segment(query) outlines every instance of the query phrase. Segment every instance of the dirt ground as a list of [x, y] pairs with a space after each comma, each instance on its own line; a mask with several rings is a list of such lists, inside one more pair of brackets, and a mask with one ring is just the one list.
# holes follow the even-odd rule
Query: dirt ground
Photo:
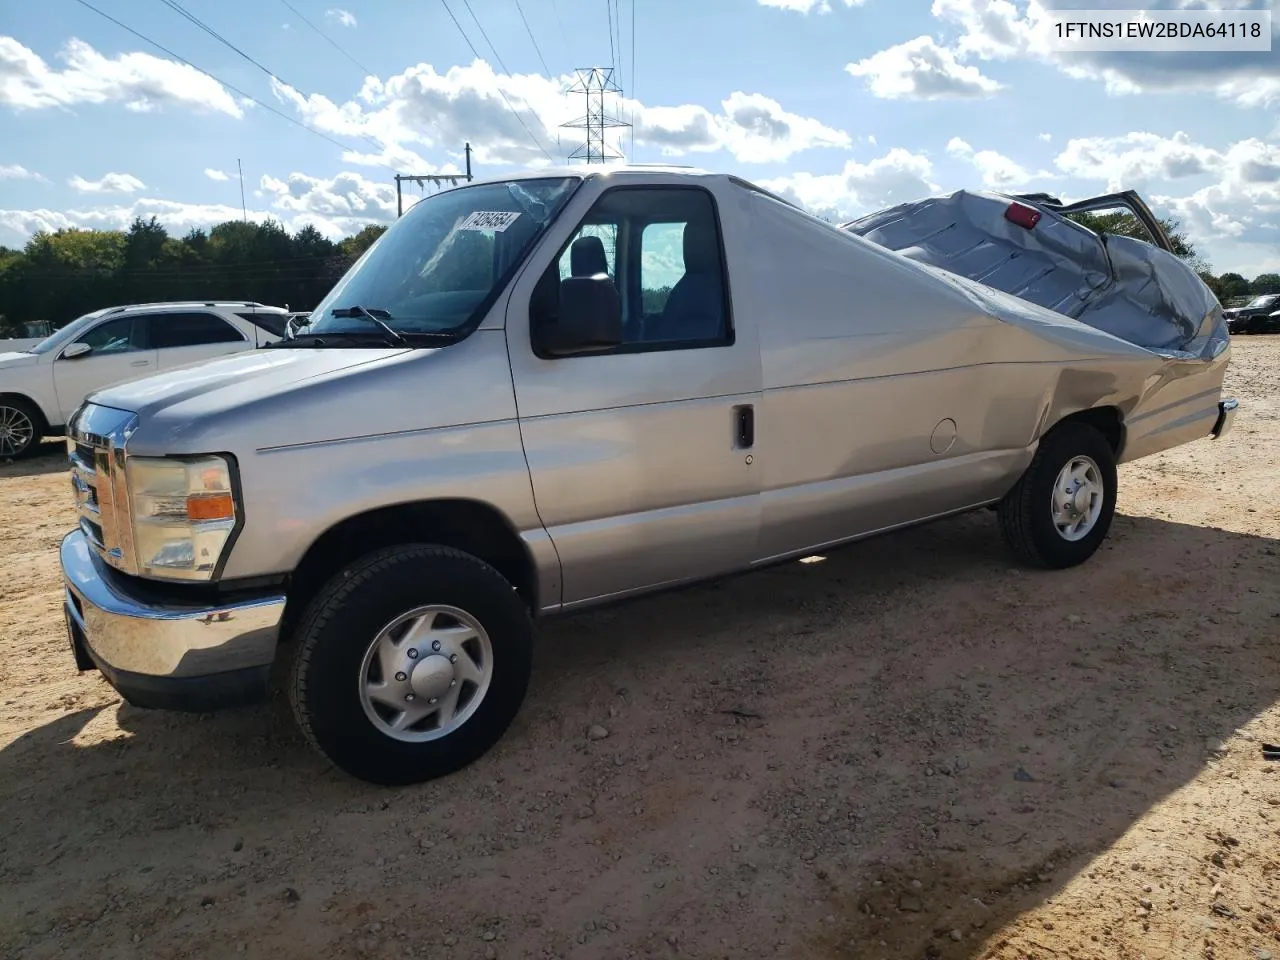
[[261, 707], [205, 717], [142, 711], [123, 705], [96, 673], [76, 674], [60, 618], [55, 544], [73, 523], [60, 443], [38, 460], [0, 470], [0, 958], [354, 957], [512, 957], [1190, 958], [1280, 958], [1280, 763], [1265, 762], [1260, 744], [1280, 739], [1280, 338], [1237, 339], [1228, 387], [1243, 403], [1233, 434], [1123, 467], [1119, 513], [1109, 541], [1088, 565], [1062, 573], [1031, 573], [1013, 565], [987, 512], [853, 546], [827, 557], [543, 625], [527, 704], [499, 748], [464, 773], [420, 787], [387, 791], [342, 777], [304, 746], [280, 694]]

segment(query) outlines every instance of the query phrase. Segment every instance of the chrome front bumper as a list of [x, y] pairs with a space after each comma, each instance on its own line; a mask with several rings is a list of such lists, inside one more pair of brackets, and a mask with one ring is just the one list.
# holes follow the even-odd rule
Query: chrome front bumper
[[1227, 399], [1219, 402], [1219, 414], [1211, 434], [1215, 439], [1225, 436], [1231, 429], [1238, 410], [1238, 401], [1234, 399]]
[[284, 595], [271, 594], [219, 605], [161, 604], [135, 595], [121, 576], [108, 568], [91, 548], [84, 533], [76, 530], [65, 537], [60, 550], [66, 592], [64, 607], [70, 642], [80, 669], [98, 668], [126, 699], [139, 706], [187, 710], [207, 710], [253, 700], [265, 693], [267, 678], [275, 653], [285, 602]]

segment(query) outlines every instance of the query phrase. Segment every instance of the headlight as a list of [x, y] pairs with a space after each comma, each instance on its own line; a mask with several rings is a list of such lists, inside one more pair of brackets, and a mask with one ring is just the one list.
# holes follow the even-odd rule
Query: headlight
[[223, 457], [210, 456], [185, 460], [164, 458], [131, 458], [127, 460], [127, 486], [130, 493], [138, 572], [142, 575], [170, 579], [207, 580], [212, 577], [236, 524], [237, 510], [231, 483], [231, 467]]

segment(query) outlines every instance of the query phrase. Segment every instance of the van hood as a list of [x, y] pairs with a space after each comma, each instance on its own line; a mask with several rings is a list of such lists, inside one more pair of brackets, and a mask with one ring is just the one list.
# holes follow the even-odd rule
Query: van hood
[[158, 456], [226, 452], [245, 457], [259, 451], [448, 426], [509, 415], [513, 402], [504, 331], [477, 331], [460, 342], [436, 348], [350, 348], [278, 347], [243, 352], [124, 383], [91, 394], [87, 402], [138, 414], [128, 444], [131, 455]]
[[179, 407], [189, 416], [206, 415], [277, 396], [307, 382], [380, 361], [407, 352], [401, 349], [272, 348], [252, 350], [173, 368], [157, 374], [105, 388], [89, 395], [88, 402], [134, 412], [143, 420], [154, 418], [164, 411]]

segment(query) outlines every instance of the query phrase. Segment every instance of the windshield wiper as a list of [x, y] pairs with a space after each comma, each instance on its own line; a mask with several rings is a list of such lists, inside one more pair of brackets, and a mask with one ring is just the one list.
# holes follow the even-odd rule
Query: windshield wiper
[[296, 332], [264, 346], [282, 348], [291, 346], [324, 347], [344, 341], [365, 341], [370, 335], [385, 343], [412, 349], [415, 344], [429, 343], [452, 344], [459, 340], [458, 330], [438, 331], [399, 331], [382, 321], [376, 314], [382, 314], [390, 319], [390, 312], [377, 308], [355, 307], [336, 309], [330, 312], [331, 317], [369, 319], [377, 326], [377, 330], [343, 330], [305, 331], [313, 324], [311, 318], [305, 318], [295, 321]]
[[[331, 311], [332, 316], [338, 318], [365, 318], [377, 325], [386, 335], [389, 341], [396, 345], [408, 348], [412, 347], [409, 341], [397, 330], [375, 315], [373, 311], [362, 306], [357, 305], [347, 308], [339, 308]], [[390, 318], [389, 312], [384, 310], [375, 311], [381, 313]]]

